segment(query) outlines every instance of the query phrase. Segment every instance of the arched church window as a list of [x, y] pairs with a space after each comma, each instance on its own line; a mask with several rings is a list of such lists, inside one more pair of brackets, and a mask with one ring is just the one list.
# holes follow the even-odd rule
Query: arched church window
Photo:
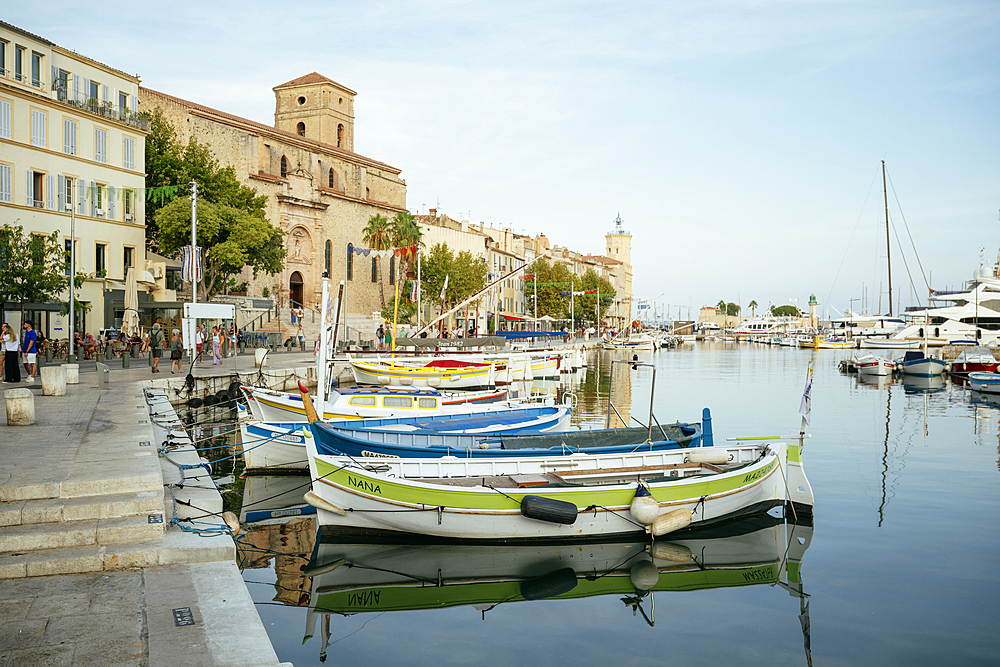
[[286, 177], [288, 172], [288, 162], [285, 156], [282, 156], [280, 163], [280, 177]]
[[328, 174], [328, 186], [330, 189], [339, 190], [337, 179], [337, 173], [331, 168]]
[[297, 125], [297, 132], [299, 135], [304, 137], [306, 133], [305, 126], [304, 122], [299, 122]]

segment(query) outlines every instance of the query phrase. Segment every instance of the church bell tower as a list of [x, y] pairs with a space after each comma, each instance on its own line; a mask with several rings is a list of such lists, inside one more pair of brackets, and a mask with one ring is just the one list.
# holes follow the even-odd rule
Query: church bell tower
[[318, 73], [314, 72], [272, 88], [276, 96], [275, 119], [275, 128], [353, 152], [354, 113], [353, 104], [356, 92]]

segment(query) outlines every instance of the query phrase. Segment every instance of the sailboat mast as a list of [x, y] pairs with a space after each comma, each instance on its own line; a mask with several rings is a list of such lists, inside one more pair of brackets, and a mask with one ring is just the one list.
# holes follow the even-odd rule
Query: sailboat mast
[[882, 168], [885, 211], [887, 247], [887, 261], [888, 283], [888, 297], [889, 311], [888, 316], [892, 318], [892, 304], [891, 295], [892, 291], [891, 282], [891, 254], [890, 247], [889, 224], [885, 167], [884, 159], [881, 161]]

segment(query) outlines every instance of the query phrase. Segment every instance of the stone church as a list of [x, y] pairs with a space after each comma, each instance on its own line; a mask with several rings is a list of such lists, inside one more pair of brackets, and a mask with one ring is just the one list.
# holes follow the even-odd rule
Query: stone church
[[[176, 129], [181, 142], [187, 143], [189, 136], [209, 145], [220, 163], [234, 168], [240, 181], [268, 197], [267, 218], [285, 233], [287, 253], [284, 270], [276, 277], [247, 275], [250, 296], [263, 296], [265, 286], [286, 308], [290, 302], [310, 309], [320, 302], [323, 275], [328, 275], [334, 290], [341, 279], [346, 279], [345, 306], [348, 317], [358, 323], [380, 309], [376, 261], [389, 261], [347, 254], [348, 245], [365, 247], [362, 231], [371, 215], [379, 213], [391, 218], [396, 212], [406, 210], [406, 183], [400, 176], [401, 170], [354, 152], [354, 91], [315, 72], [274, 87], [276, 105], [273, 127], [146, 88], [140, 88], [141, 108], [151, 113], [158, 106]], [[382, 268], [383, 279], [388, 281], [389, 265]]]

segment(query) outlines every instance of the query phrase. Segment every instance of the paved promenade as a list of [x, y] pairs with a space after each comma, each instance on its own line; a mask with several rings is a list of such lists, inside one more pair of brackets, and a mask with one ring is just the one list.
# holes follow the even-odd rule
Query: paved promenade
[[[120, 361], [112, 360], [110, 389], [98, 390], [95, 362], [81, 362], [80, 384], [67, 385], [66, 396], [43, 396], [39, 376], [33, 383], [3, 384], [4, 389], [26, 387], [34, 393], [36, 425], [13, 427], [0, 420], [0, 613], [0, 667], [36, 665], [122, 666], [193, 665], [279, 665], [235, 562], [235, 548], [230, 534], [205, 537], [169, 525], [174, 509], [164, 487], [178, 471], [156, 454], [165, 433], [157, 424], [168, 411], [164, 389], [151, 389], [148, 380], [170, 377], [168, 359], [161, 360], [161, 373], [152, 375], [145, 359], [132, 359], [132, 369], [122, 370]], [[271, 367], [296, 366], [312, 360], [312, 354], [274, 354]], [[195, 367], [195, 377], [233, 374], [232, 358], [222, 367], [205, 364]], [[219, 497], [206, 473], [200, 478], [187, 471], [188, 483]], [[253, 371], [253, 355], [238, 358], [240, 372]], [[159, 416], [151, 420], [150, 403]]]

